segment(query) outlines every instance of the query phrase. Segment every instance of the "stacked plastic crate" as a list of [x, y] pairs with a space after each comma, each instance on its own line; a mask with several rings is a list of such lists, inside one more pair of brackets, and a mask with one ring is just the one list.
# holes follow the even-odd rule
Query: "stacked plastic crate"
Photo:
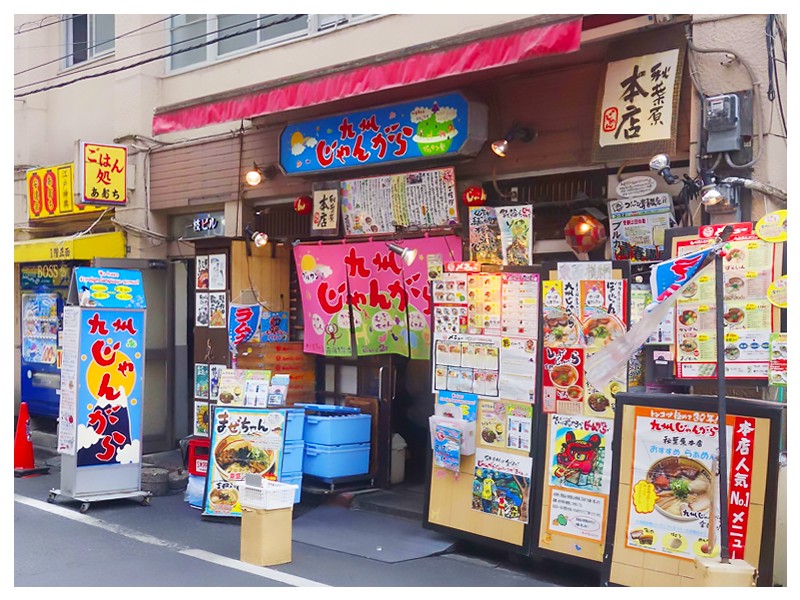
[[283, 483], [293, 484], [297, 486], [294, 503], [300, 502], [302, 493], [302, 481], [304, 466], [304, 423], [305, 411], [301, 408], [296, 409], [286, 409], [286, 422], [282, 464], [279, 481]]
[[306, 411], [304, 432], [305, 450], [302, 473], [328, 481], [338, 478], [363, 475], [369, 472], [371, 425], [371, 415], [362, 414], [358, 408], [327, 405], [302, 405]]

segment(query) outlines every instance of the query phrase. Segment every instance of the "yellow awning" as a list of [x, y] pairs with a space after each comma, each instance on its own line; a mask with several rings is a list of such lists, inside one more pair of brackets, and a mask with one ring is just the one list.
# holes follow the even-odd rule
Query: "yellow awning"
[[74, 237], [70, 236], [39, 239], [15, 242], [14, 253], [14, 259], [15, 263], [73, 260], [90, 260], [94, 258], [124, 258], [126, 254], [126, 240], [123, 232], [118, 231], [110, 233], [91, 234]]

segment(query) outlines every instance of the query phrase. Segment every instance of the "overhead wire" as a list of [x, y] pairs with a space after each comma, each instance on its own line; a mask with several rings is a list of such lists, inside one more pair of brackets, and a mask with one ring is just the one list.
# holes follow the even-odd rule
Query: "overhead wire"
[[[204, 42], [157, 55], [116, 69], [112, 69], [97, 73], [88, 74], [71, 80], [15, 94], [14, 98], [22, 98], [42, 92], [65, 87], [78, 82], [121, 72], [159, 60], [204, 47], [242, 35], [277, 25], [287, 23], [305, 17], [305, 14], [296, 14], [288, 18], [277, 21], [271, 21], [265, 24], [213, 38]], [[20, 86], [14, 90], [57, 79], [51, 78], [43, 81]], [[186, 43], [183, 41], [178, 43], [166, 46], [171, 47]], [[206, 37], [217, 32], [213, 32], [199, 37]], [[141, 54], [154, 51], [150, 50]]]
[[[128, 37], [145, 29], [164, 22], [165, 21], [172, 18], [173, 14], [167, 17], [116, 36], [110, 40], [105, 40], [91, 46], [87, 46], [86, 50], [92, 50], [111, 41], [116, 41]], [[58, 58], [15, 73], [14, 72], [14, 77], [55, 63], [59, 63], [64, 60], [74, 56], [75, 52], [66, 54]], [[72, 71], [68, 74], [73, 74], [77, 71]], [[33, 85], [38, 82], [25, 85]]]

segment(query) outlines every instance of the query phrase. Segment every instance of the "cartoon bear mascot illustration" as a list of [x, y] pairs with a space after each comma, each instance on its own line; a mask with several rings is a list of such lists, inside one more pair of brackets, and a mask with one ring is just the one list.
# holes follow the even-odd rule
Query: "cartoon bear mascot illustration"
[[602, 440], [601, 436], [597, 434], [592, 434], [581, 440], [576, 439], [574, 431], [568, 431], [560, 452], [556, 456], [557, 463], [553, 472], [555, 477], [566, 480], [578, 486], [588, 486], [588, 476], [594, 469], [598, 454], [598, 450]]

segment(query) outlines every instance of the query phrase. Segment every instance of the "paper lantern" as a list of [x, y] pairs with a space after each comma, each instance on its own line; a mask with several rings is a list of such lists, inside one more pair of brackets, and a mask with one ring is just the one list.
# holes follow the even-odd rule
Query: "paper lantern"
[[302, 196], [295, 199], [294, 204], [294, 208], [295, 212], [301, 215], [309, 214], [312, 210], [312, 201], [310, 197]]
[[574, 251], [578, 253], [587, 253], [600, 247], [604, 244], [607, 238], [606, 230], [602, 223], [590, 215], [587, 214], [573, 215], [569, 220], [564, 229], [565, 238], [567, 242]]
[[465, 205], [470, 207], [475, 206], [481, 206], [485, 204], [487, 196], [483, 188], [479, 186], [470, 186], [463, 192], [462, 199]]

